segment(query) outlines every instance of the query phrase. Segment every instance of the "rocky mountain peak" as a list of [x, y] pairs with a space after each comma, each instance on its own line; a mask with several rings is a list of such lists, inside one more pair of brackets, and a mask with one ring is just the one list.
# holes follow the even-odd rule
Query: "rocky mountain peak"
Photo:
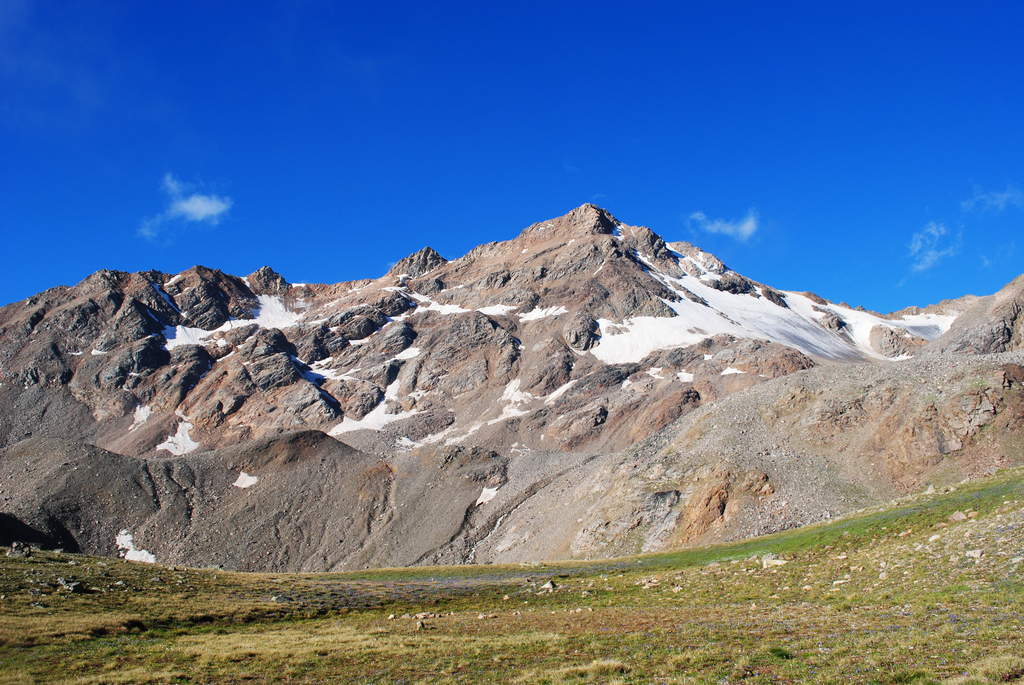
[[254, 294], [280, 294], [288, 290], [290, 284], [278, 273], [268, 266], [264, 266], [246, 277], [249, 286]]
[[85, 291], [94, 292], [100, 292], [115, 289], [121, 285], [127, 278], [129, 274], [125, 272], [106, 269], [101, 269], [88, 276], [79, 283], [77, 287]]
[[715, 274], [723, 274], [729, 269], [718, 257], [686, 241], [680, 241], [667, 244], [671, 249], [685, 257], [687, 257], [708, 272]]
[[388, 275], [392, 276], [407, 275], [414, 278], [421, 276], [437, 267], [447, 263], [446, 259], [430, 246], [426, 246], [400, 260], [388, 271]]
[[562, 216], [546, 221], [533, 224], [523, 231], [523, 235], [549, 237], [576, 237], [590, 235], [614, 235], [618, 229], [620, 222], [608, 211], [590, 203], [585, 203]]

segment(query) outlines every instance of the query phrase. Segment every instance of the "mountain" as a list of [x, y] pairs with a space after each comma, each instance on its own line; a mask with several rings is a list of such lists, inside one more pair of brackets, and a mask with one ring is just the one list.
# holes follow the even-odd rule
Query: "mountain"
[[[526, 228], [513, 240], [485, 244], [450, 262], [429, 247], [407, 256], [380, 278], [330, 284], [291, 284], [267, 266], [243, 278], [200, 266], [178, 274], [99, 271], [73, 287], [56, 287], [0, 309], [0, 504], [7, 538], [21, 535], [90, 552], [116, 554], [121, 530], [162, 561], [250, 569], [303, 569], [599, 555], [766, 532], [832, 515], [943, 479], [967, 477], [1024, 458], [1011, 437], [1018, 428], [1024, 277], [992, 296], [963, 298], [885, 315], [757, 283], [690, 243], [668, 243], [648, 228], [624, 224], [605, 210], [589, 204]], [[979, 433], [1008, 437], [998, 458], [975, 449]]]

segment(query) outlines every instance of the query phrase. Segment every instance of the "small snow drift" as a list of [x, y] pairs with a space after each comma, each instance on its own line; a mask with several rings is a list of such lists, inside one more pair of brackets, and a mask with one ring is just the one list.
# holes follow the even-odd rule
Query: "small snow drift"
[[379, 402], [374, 408], [361, 419], [356, 420], [348, 416], [343, 417], [342, 422], [334, 426], [327, 434], [335, 436], [348, 432], [367, 429], [372, 430], [379, 430], [390, 423], [401, 420], [417, 414], [418, 410], [405, 410], [392, 414], [387, 413], [389, 401], [394, 401], [398, 399], [398, 388], [400, 381], [396, 379], [385, 390], [383, 401]]
[[232, 484], [235, 487], [245, 489], [250, 487], [258, 482], [258, 477], [247, 473], [243, 471], [241, 471], [238, 477]]
[[156, 563], [156, 556], [147, 550], [135, 547], [133, 536], [128, 529], [123, 529], [115, 536], [115, 543], [118, 549], [122, 551], [121, 556], [127, 560], [148, 563]]
[[190, 431], [193, 427], [192, 423], [185, 421], [181, 421], [178, 425], [175, 433], [167, 437], [164, 441], [156, 446], [156, 450], [165, 450], [175, 455], [181, 455], [189, 453], [197, 449], [201, 445], [190, 437]]
[[152, 412], [150, 405], [139, 405], [134, 411], [132, 424], [128, 430], [132, 431], [136, 429], [148, 420]]
[[401, 360], [405, 360], [412, 359], [418, 356], [421, 352], [420, 348], [416, 347], [409, 347], [396, 355], [394, 359]]
[[475, 503], [476, 506], [486, 503], [494, 499], [498, 491], [497, 487], [493, 488], [484, 488]]
[[518, 308], [516, 306], [499, 304], [497, 305], [492, 305], [483, 307], [476, 309], [481, 313], [489, 316], [492, 315], [506, 315]]
[[169, 325], [164, 327], [165, 348], [169, 350], [185, 345], [204, 345], [216, 334], [253, 324], [265, 329], [275, 328], [280, 329], [289, 328], [301, 322], [302, 313], [289, 310], [282, 299], [277, 296], [257, 295], [258, 306], [251, 313], [252, 319], [230, 319], [217, 328], [209, 330], [201, 328], [178, 325]]
[[257, 295], [259, 306], [253, 313], [253, 322], [263, 328], [286, 328], [296, 325], [301, 319], [301, 314], [289, 310], [280, 297], [267, 295]]
[[520, 321], [524, 322], [537, 320], [550, 317], [556, 317], [565, 314], [569, 311], [566, 307], [560, 305], [543, 308], [535, 309], [529, 312], [521, 314], [519, 316]]

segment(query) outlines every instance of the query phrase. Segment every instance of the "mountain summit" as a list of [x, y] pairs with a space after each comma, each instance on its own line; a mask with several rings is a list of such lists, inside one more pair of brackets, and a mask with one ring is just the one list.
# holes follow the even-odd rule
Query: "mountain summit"
[[447, 262], [443, 257], [432, 248], [427, 246], [397, 262], [388, 272], [387, 276], [397, 276], [404, 275], [410, 277], [417, 277]]

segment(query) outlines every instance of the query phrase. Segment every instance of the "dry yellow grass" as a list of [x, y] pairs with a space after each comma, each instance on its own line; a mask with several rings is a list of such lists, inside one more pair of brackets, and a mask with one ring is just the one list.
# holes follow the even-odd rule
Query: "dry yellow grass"
[[994, 683], [1004, 683], [1024, 680], [1024, 655], [999, 654], [987, 657], [972, 664], [967, 668], [968, 675], [960, 676], [943, 681], [949, 685], [988, 685]]

